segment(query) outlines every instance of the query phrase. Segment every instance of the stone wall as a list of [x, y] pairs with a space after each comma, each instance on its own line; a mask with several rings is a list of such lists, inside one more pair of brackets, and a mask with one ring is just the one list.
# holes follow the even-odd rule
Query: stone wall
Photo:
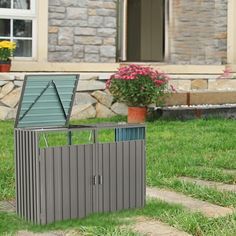
[[227, 8], [228, 0], [173, 0], [171, 8], [171, 19], [169, 31], [170, 41], [170, 62], [174, 64], [225, 64], [227, 59]]
[[[115, 102], [113, 98], [105, 88], [105, 81], [110, 77], [111, 73], [80, 73], [80, 78], [77, 89], [71, 117], [73, 119], [83, 119], [99, 117], [109, 117], [117, 115], [127, 115], [127, 105]], [[169, 102], [168, 105], [179, 104], [185, 104], [186, 100], [183, 96], [183, 92], [203, 92], [222, 91], [227, 92], [236, 91], [236, 80], [232, 74], [226, 78], [223, 77], [219, 78], [220, 75], [175, 75], [170, 75], [172, 79], [169, 83], [175, 87], [178, 96], [174, 96]], [[26, 73], [0, 73], [0, 120], [13, 119], [15, 118], [21, 90], [23, 83], [24, 77]]]
[[116, 58], [116, 18], [117, 14], [116, 7], [116, 0], [49, 0], [49, 20], [48, 59], [51, 62], [115, 62]]
[[[117, 14], [117, 0], [49, 0], [49, 30], [48, 61], [53, 62], [116, 62], [116, 57]], [[225, 64], [227, 59], [227, 0], [175, 0], [171, 2], [171, 18], [169, 30], [169, 59], [168, 63], [177, 64]]]
[[[85, 73], [80, 75], [80, 79], [78, 85], [72, 110], [71, 119], [79, 119], [96, 118], [94, 117], [102, 118], [109, 117], [117, 115], [127, 115], [127, 105], [115, 102], [113, 98], [110, 94], [105, 87], [105, 80], [111, 75], [106, 73], [96, 74], [89, 73]], [[0, 120], [6, 120], [15, 118], [19, 101], [25, 73], [0, 73]]]

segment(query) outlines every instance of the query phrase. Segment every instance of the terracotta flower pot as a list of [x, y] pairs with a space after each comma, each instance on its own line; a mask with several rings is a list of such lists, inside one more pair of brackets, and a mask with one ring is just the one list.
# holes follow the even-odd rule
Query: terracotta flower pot
[[147, 113], [147, 108], [145, 107], [128, 107], [128, 123], [144, 123], [146, 119]]
[[0, 72], [9, 72], [11, 67], [11, 61], [10, 60], [8, 61], [3, 61], [5, 62], [1, 61], [0, 62]]

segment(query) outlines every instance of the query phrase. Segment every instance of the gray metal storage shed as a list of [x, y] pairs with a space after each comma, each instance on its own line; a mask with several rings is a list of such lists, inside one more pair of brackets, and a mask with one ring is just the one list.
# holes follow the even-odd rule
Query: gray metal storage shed
[[[79, 125], [69, 126], [69, 118], [78, 81], [77, 75], [28, 75], [25, 79], [18, 111], [15, 127], [16, 196], [17, 212], [22, 218], [38, 224], [46, 224], [61, 220], [80, 218], [84, 217], [94, 212], [107, 212], [144, 206], [145, 200], [145, 124], [109, 124]], [[83, 132], [89, 133], [90, 140], [81, 144], [77, 139], [83, 136]], [[48, 138], [51, 134], [59, 143], [48, 143]], [[109, 137], [109, 141], [101, 142], [101, 131], [105, 131], [103, 137]], [[60, 144], [66, 135], [66, 143]]]

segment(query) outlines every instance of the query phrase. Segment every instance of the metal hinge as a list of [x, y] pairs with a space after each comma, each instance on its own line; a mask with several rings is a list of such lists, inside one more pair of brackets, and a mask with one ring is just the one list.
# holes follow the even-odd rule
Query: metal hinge
[[103, 184], [103, 177], [100, 175], [96, 175], [94, 176], [93, 177], [93, 182], [92, 180], [93, 184], [94, 185], [98, 185], [96, 184], [101, 185]]
[[95, 176], [97, 175], [93, 176], [93, 181], [92, 179], [93, 185], [95, 185], [97, 184], [97, 176]]

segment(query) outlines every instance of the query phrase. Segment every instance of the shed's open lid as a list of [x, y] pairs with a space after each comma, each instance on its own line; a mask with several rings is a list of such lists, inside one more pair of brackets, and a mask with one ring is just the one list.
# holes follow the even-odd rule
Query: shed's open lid
[[18, 108], [17, 116], [15, 124], [15, 127], [19, 128], [36, 127], [40, 127], [44, 128], [51, 127], [64, 127], [68, 125], [69, 120], [73, 104], [74, 96], [78, 82], [79, 76], [67, 74], [68, 75], [29, 75], [25, 76], [20, 102]]

